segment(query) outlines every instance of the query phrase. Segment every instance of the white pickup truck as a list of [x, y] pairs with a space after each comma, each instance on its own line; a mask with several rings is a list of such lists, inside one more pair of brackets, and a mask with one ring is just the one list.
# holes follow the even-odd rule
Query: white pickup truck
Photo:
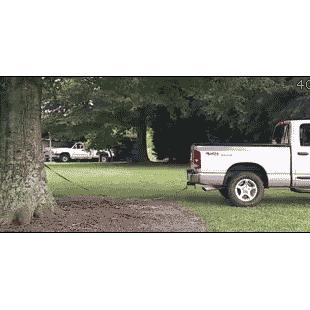
[[99, 151], [92, 149], [87, 150], [83, 142], [76, 142], [72, 147], [58, 148], [46, 148], [44, 153], [47, 160], [51, 154], [53, 159], [63, 162], [67, 162], [71, 160], [91, 160], [95, 159], [101, 162], [106, 162], [112, 159], [114, 155], [112, 150], [101, 150]]
[[291, 120], [278, 123], [275, 128], [271, 144], [194, 144], [191, 148], [191, 169], [187, 170], [187, 185], [193, 185], [200, 184], [205, 191], [217, 189], [227, 199], [231, 201], [233, 205], [242, 207], [255, 206], [262, 200], [265, 188], [288, 188], [292, 191], [300, 193], [310, 193], [310, 120]]

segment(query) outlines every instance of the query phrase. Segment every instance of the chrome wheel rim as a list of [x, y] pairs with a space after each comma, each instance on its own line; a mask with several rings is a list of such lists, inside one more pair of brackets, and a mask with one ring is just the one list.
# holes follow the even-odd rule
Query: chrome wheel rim
[[243, 179], [241, 180], [236, 184], [235, 189], [235, 193], [238, 198], [239, 199], [244, 202], [249, 202], [253, 200], [254, 200], [258, 193], [258, 188], [256, 184], [253, 180], [244, 178], [246, 179]]

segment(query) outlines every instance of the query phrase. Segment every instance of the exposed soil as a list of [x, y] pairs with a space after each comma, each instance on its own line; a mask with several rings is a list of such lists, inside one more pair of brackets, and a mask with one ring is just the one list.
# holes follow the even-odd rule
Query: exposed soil
[[33, 219], [31, 224], [22, 226], [12, 225], [0, 228], [0, 232], [202, 232], [206, 231], [206, 225], [197, 216], [193, 214], [187, 209], [172, 202], [156, 200], [115, 200], [104, 197], [94, 197], [87, 196], [83, 197], [68, 197], [57, 200], [58, 205], [54, 213], [48, 214], [41, 218]]

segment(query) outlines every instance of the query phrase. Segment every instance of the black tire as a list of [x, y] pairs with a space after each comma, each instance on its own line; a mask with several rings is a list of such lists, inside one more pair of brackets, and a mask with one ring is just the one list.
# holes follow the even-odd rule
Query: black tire
[[[231, 202], [234, 206], [241, 207], [253, 207], [260, 203], [264, 196], [264, 186], [263, 182], [259, 176], [254, 173], [250, 172], [241, 172], [233, 175], [230, 180], [227, 187], [228, 191], [228, 197]], [[245, 189], [239, 189], [243, 187]]]
[[67, 154], [61, 154], [60, 157], [60, 161], [64, 163], [71, 161], [70, 160], [70, 156]]
[[220, 194], [226, 199], [230, 199], [228, 197], [228, 191], [227, 187], [222, 187], [224, 188], [219, 189]]
[[104, 155], [101, 155], [100, 162], [104, 163], [108, 162], [108, 157]]

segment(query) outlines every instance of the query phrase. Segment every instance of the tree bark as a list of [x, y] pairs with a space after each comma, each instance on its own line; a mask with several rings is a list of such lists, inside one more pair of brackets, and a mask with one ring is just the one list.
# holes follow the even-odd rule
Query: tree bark
[[48, 192], [44, 167], [44, 162], [41, 138], [41, 113], [40, 109], [41, 95], [41, 82], [40, 78], [19, 77], [2, 77], [0, 80], [0, 224], [9, 224], [13, 222], [20, 224], [30, 223], [32, 216], [40, 216], [45, 209], [52, 209], [55, 203], [52, 195]]
[[140, 113], [139, 121], [136, 128], [137, 132], [137, 153], [138, 151], [137, 158], [138, 162], [148, 162], [149, 160], [147, 152], [147, 140], [146, 142], [147, 134], [146, 115], [145, 109], [141, 109], [139, 115]]

